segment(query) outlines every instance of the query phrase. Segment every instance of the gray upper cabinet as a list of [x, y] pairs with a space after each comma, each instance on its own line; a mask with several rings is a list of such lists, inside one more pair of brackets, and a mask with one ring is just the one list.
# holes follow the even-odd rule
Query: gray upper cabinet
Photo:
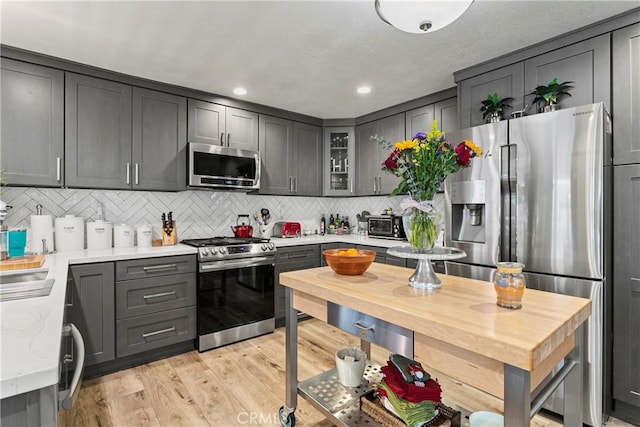
[[259, 117], [260, 128], [259, 135], [259, 150], [261, 154], [261, 171], [260, 188], [259, 192], [262, 194], [285, 195], [292, 193], [293, 185], [291, 172], [293, 168], [293, 123], [288, 120], [261, 114]]
[[513, 97], [514, 99], [512, 106], [515, 111], [523, 108], [524, 88], [524, 63], [521, 62], [484, 73], [458, 82], [458, 110], [459, 128], [466, 128], [478, 125], [484, 124], [481, 111], [482, 101], [486, 99], [489, 94], [497, 93], [499, 98]]
[[293, 149], [293, 167], [292, 176], [294, 176], [294, 194], [298, 195], [313, 196], [322, 196], [323, 175], [322, 165], [323, 149], [322, 128], [320, 127], [297, 122], [293, 122], [293, 136], [294, 140]]
[[434, 105], [435, 115], [435, 119], [437, 120], [440, 131], [447, 132], [453, 131], [459, 129], [459, 119], [457, 98], [450, 98], [450, 99], [438, 102]]
[[65, 122], [65, 184], [72, 187], [127, 189], [131, 187], [132, 91], [130, 86], [119, 83], [71, 73], [66, 73]]
[[322, 131], [320, 127], [260, 114], [259, 149], [261, 156], [261, 173], [260, 194], [317, 196], [322, 195]]
[[208, 102], [189, 99], [188, 104], [189, 111], [188, 116], [188, 141], [257, 151], [259, 143], [258, 138], [259, 121], [257, 113], [234, 108]]
[[109, 361], [115, 359], [115, 319], [114, 264], [110, 262], [97, 264], [75, 265], [70, 267], [72, 287], [69, 291], [70, 295], [67, 299], [68, 307], [68, 320], [76, 326], [82, 334], [85, 345], [85, 366], [90, 366], [94, 364]]
[[434, 104], [432, 104], [405, 112], [405, 138], [408, 139], [413, 137], [417, 132], [428, 132], [431, 126], [432, 121], [435, 119], [435, 111]]
[[614, 184], [613, 245], [615, 252], [613, 259], [613, 308], [613, 367], [613, 398], [640, 407], [640, 371], [637, 367], [640, 343], [640, 265], [637, 261], [640, 257], [640, 199], [640, 165], [626, 165], [614, 167]]
[[[572, 80], [574, 88], [570, 92], [572, 96], [563, 98], [559, 103], [561, 107], [566, 108], [598, 102], [604, 102], [611, 106], [610, 35], [606, 34], [601, 36], [593, 38], [558, 49], [529, 59], [524, 62], [525, 93], [531, 93], [537, 85], [545, 85], [556, 77], [559, 83]], [[528, 111], [533, 115], [537, 106], [533, 106]], [[530, 103], [533, 99], [532, 95], [527, 98]]]
[[[387, 141], [392, 142], [403, 141], [405, 134], [405, 114], [401, 113], [393, 116], [387, 117], [378, 121], [378, 128], [377, 132], [380, 137]], [[388, 195], [396, 188], [399, 182], [399, 178], [389, 173], [382, 171], [381, 167], [381, 163], [387, 158], [391, 151], [379, 145], [378, 146], [378, 160], [376, 166], [379, 175], [378, 194]]]
[[133, 88], [133, 143], [132, 147], [133, 169], [132, 188], [137, 189], [168, 191], [177, 191], [186, 189], [186, 123], [187, 119], [186, 98], [146, 89]]
[[640, 163], [640, 83], [640, 34], [640, 23], [614, 31], [612, 44], [613, 48], [612, 56], [613, 78], [613, 106], [614, 164], [623, 164]]
[[6, 180], [9, 185], [50, 186], [60, 186], [64, 183], [62, 166], [64, 150], [64, 72], [57, 70], [3, 58], [1, 62], [0, 80], [1, 84], [0, 94], [1, 148], [2, 168], [6, 173]]
[[323, 194], [329, 196], [350, 196], [355, 194], [354, 182], [355, 180], [354, 168], [355, 162], [355, 140], [353, 127], [324, 127], [324, 190]]

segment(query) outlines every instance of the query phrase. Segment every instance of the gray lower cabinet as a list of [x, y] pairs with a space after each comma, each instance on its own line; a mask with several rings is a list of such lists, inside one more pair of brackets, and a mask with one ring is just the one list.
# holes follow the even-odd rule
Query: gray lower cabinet
[[162, 191], [178, 191], [186, 189], [186, 136], [187, 114], [186, 98], [160, 92], [133, 87], [133, 103], [132, 172], [131, 184], [133, 189], [155, 190]]
[[175, 191], [184, 190], [186, 183], [186, 98], [150, 90], [132, 87], [125, 84], [66, 72], [65, 107], [65, 184], [71, 187]]
[[612, 39], [613, 107], [614, 116], [613, 125], [614, 144], [613, 149], [614, 165], [640, 163], [640, 113], [640, 65], [640, 22], [613, 32]]
[[195, 142], [236, 148], [241, 149], [257, 151], [258, 147], [259, 121], [257, 113], [203, 101], [188, 99], [188, 136], [189, 142]]
[[115, 322], [114, 315], [115, 311], [114, 288], [114, 262], [80, 265], [72, 265], [69, 270], [73, 283], [70, 290], [71, 294], [67, 300], [69, 305], [67, 313], [68, 321], [78, 328], [83, 337], [85, 345], [85, 367], [99, 363], [111, 361], [115, 358]]
[[259, 150], [261, 155], [261, 173], [260, 194], [283, 195], [322, 196], [322, 127], [309, 125], [284, 119], [260, 114]]
[[[466, 128], [486, 123], [480, 110], [482, 106], [482, 101], [486, 99], [489, 94], [496, 93], [500, 99], [513, 96], [512, 109], [517, 110], [522, 109], [528, 102], [524, 102], [524, 62], [519, 62], [514, 64], [500, 68], [466, 79], [458, 81], [458, 95], [457, 100], [458, 104], [459, 124], [459, 128]], [[510, 110], [505, 113], [509, 114]]]
[[[533, 91], [537, 85], [547, 85], [552, 79], [557, 78], [559, 83], [572, 80], [574, 88], [570, 92], [572, 96], [563, 98], [559, 103], [560, 107], [567, 108], [598, 102], [604, 102], [611, 106], [611, 79], [610, 34], [600, 36], [577, 43], [528, 59], [524, 62], [525, 92], [527, 94]], [[529, 110], [533, 115], [536, 106]], [[532, 101], [534, 97], [530, 96], [527, 101]]]
[[387, 248], [367, 245], [357, 244], [355, 248], [362, 249], [371, 250], [376, 252], [376, 257], [374, 262], [405, 267], [407, 266], [405, 259], [397, 257], [387, 254]]
[[349, 247], [348, 246], [347, 244], [334, 242], [335, 243], [324, 243], [320, 245], [320, 266], [324, 266], [323, 267], [328, 265], [325, 260], [323, 254], [322, 256], [323, 251], [331, 249], [337, 249], [345, 247]]
[[63, 186], [64, 134], [64, 72], [54, 69], [2, 58], [0, 76], [1, 87], [0, 92], [0, 127], [2, 146], [0, 155], [7, 184], [12, 185], [45, 186]]
[[377, 136], [388, 142], [392, 143], [403, 140], [405, 136], [405, 114], [401, 113], [361, 125], [356, 127], [356, 195], [389, 195], [398, 184], [399, 179], [393, 175], [385, 172], [381, 168], [381, 164], [388, 156], [393, 151], [371, 140], [371, 136]]
[[613, 263], [613, 372], [613, 398], [636, 407], [636, 413], [640, 414], [640, 371], [637, 366], [640, 352], [640, 292], [640, 226], [640, 164], [614, 167], [614, 226], [613, 245], [615, 252]]
[[122, 357], [194, 339], [196, 335], [196, 257], [190, 255], [122, 261], [116, 262], [116, 302], [115, 306], [116, 320], [116, 357]]
[[284, 319], [286, 312], [284, 288], [279, 282], [279, 274], [283, 272], [312, 268], [320, 266], [320, 245], [314, 244], [312, 245], [306, 245], [286, 247], [281, 247], [277, 249], [274, 271], [275, 278], [274, 279], [275, 288], [274, 297], [274, 311], [276, 324], [282, 324], [282, 319]]

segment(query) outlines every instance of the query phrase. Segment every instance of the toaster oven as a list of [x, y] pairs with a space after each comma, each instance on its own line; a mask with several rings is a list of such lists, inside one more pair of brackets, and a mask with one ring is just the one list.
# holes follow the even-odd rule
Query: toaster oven
[[406, 239], [406, 235], [404, 229], [402, 221], [402, 216], [394, 215], [382, 215], [378, 216], [369, 216], [367, 220], [368, 222], [368, 235], [372, 237], [377, 237], [401, 240]]
[[295, 237], [301, 237], [302, 233], [302, 228], [300, 222], [289, 222], [286, 221], [282, 222], [278, 222], [274, 223], [272, 230], [272, 237], [284, 238]]

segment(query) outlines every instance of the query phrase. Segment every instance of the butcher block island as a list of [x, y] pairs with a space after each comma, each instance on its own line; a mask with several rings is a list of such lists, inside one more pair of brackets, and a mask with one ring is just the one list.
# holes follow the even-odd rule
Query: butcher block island
[[[413, 288], [407, 284], [413, 270], [395, 266], [374, 263], [364, 274], [355, 276], [338, 275], [326, 267], [280, 273], [280, 282], [286, 289], [287, 314], [286, 323], [286, 354], [287, 378], [285, 403], [280, 412], [280, 421], [284, 426], [294, 424], [297, 394], [311, 401], [335, 423], [349, 425], [354, 415], [343, 417], [326, 406], [313, 400], [304, 386], [312, 379], [298, 384], [297, 371], [297, 310], [359, 336], [364, 350], [368, 351], [372, 342], [421, 362], [424, 367], [434, 369], [457, 380], [489, 393], [504, 400], [505, 426], [528, 426], [530, 420], [558, 384], [565, 382], [565, 426], [582, 426], [582, 378], [579, 374], [580, 347], [573, 346], [581, 336], [583, 324], [591, 314], [591, 301], [586, 299], [528, 289], [524, 293], [522, 309], [514, 310], [498, 307], [493, 283], [439, 274], [443, 287], [433, 293]], [[564, 359], [564, 367], [550, 378], [553, 369]], [[353, 402], [358, 413], [358, 398]], [[443, 390], [443, 397], [447, 400], [447, 390]]]

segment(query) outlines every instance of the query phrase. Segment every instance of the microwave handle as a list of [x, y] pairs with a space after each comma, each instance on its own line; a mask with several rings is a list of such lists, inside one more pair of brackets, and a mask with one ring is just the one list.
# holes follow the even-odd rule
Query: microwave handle
[[227, 141], [226, 146], [229, 147], [230, 147], [230, 133], [227, 133]]
[[224, 132], [221, 132], [220, 141], [220, 146], [224, 146]]
[[81, 334], [74, 324], [68, 324], [63, 329], [63, 335], [65, 336], [72, 335], [76, 356], [76, 364], [74, 374], [69, 389], [62, 391], [60, 394], [58, 402], [59, 409], [69, 410], [73, 407], [73, 403], [78, 392], [84, 368], [85, 360], [85, 348], [83, 339]]

